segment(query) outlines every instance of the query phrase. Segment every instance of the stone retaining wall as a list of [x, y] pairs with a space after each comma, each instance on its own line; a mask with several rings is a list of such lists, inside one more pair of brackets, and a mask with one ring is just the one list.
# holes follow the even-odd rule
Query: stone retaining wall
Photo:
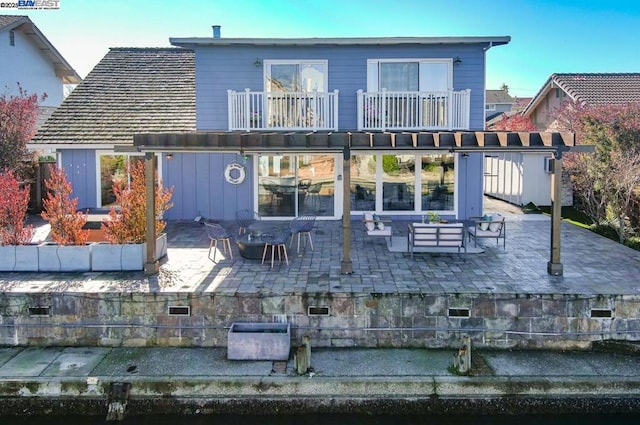
[[314, 347], [458, 347], [462, 335], [470, 335], [475, 346], [502, 348], [510, 347], [549, 348], [588, 348], [591, 342], [610, 339], [640, 341], [640, 296], [613, 296], [482, 294], [350, 294], [330, 293], [282, 295], [254, 294], [134, 293], [1, 293], [0, 298], [0, 345], [127, 346], [170, 346], [225, 347], [228, 329], [233, 322], [287, 322], [291, 323], [292, 341], [296, 345], [304, 335], [309, 335]]

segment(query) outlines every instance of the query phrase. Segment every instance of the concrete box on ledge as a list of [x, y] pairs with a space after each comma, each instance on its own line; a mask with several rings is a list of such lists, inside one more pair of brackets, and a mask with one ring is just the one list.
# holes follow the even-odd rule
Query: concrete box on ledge
[[288, 360], [289, 356], [291, 340], [290, 327], [289, 323], [233, 323], [228, 331], [227, 352], [227, 356], [229, 360]]

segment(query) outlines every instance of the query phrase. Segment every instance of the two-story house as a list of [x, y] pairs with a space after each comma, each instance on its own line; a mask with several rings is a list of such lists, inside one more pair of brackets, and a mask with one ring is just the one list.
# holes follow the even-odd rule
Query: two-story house
[[516, 101], [508, 92], [507, 90], [502, 89], [498, 90], [486, 90], [485, 97], [485, 119], [488, 121], [503, 114], [511, 111]]
[[81, 78], [32, 21], [28, 16], [12, 15], [0, 15], [0, 80], [0, 90], [12, 94], [17, 94], [18, 84], [29, 93], [46, 94], [46, 98], [41, 104], [41, 123], [45, 120], [57, 106], [61, 104], [64, 98], [65, 85], [73, 85], [81, 83]]
[[[183, 135], [160, 158], [159, 170], [166, 186], [174, 186], [174, 207], [166, 214], [169, 219], [215, 218], [232, 219], [238, 209], [253, 209], [265, 218], [288, 218], [307, 213], [330, 219], [342, 217], [346, 198], [352, 212], [375, 211], [382, 214], [419, 215], [431, 210], [450, 217], [474, 216], [482, 212], [482, 153], [457, 153], [446, 146], [459, 144], [452, 131], [481, 131], [484, 126], [484, 75], [487, 49], [509, 43], [509, 37], [477, 37], [242, 39], [220, 37], [218, 27], [211, 38], [170, 38], [176, 49], [112, 49], [34, 139], [34, 143], [57, 147], [60, 164], [68, 170], [81, 209], [108, 207], [113, 200], [109, 187], [127, 171], [120, 158], [136, 159], [131, 147], [134, 133], [192, 132], [188, 149], [177, 149], [188, 135]], [[352, 136], [360, 139], [350, 152], [350, 192], [345, 198], [343, 142], [337, 139]], [[212, 141], [197, 139], [205, 132], [220, 134]], [[437, 132], [449, 133], [441, 141]], [[181, 98], [181, 106], [175, 107], [175, 98]]]

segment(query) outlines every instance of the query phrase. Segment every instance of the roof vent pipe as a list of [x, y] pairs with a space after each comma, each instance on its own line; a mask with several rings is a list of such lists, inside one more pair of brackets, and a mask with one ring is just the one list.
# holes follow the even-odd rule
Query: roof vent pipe
[[219, 25], [214, 25], [212, 26], [213, 32], [213, 38], [217, 39], [221, 38], [221, 26]]

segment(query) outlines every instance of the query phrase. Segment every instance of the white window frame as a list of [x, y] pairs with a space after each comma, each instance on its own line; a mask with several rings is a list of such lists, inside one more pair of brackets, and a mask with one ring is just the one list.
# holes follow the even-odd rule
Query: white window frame
[[[383, 210], [383, 166], [382, 155], [398, 155], [399, 151], [359, 151], [350, 153], [352, 156], [363, 155], [368, 155], [379, 156], [376, 160], [376, 168], [375, 179], [376, 189], [375, 212], [379, 214], [408, 215], [413, 215], [426, 212], [422, 207], [421, 193], [418, 189], [414, 190], [414, 210], [409, 211], [401, 210]], [[452, 215], [458, 218], [458, 198], [460, 191], [460, 182], [459, 178], [460, 170], [460, 154], [454, 154], [454, 184], [455, 190], [454, 195], [453, 210], [440, 210], [435, 212], [444, 215]], [[428, 155], [437, 155], [442, 153], [439, 151], [412, 151], [411, 154], [421, 161], [423, 156]], [[421, 188], [422, 182], [418, 173], [414, 171], [414, 188]]]
[[367, 92], [380, 92], [382, 88], [379, 87], [379, 65], [382, 63], [419, 63], [419, 91], [429, 91], [423, 88], [426, 82], [424, 73], [425, 69], [422, 65], [431, 64], [447, 64], [447, 90], [453, 90], [453, 58], [395, 58], [391, 59], [367, 59]]
[[485, 106], [485, 110], [488, 111], [495, 111], [496, 109], [496, 104], [490, 103], [492, 104], [486, 104]]
[[264, 92], [269, 92], [268, 83], [268, 77], [269, 73], [268, 71], [272, 65], [293, 65], [316, 64], [322, 64], [325, 68], [326, 71], [324, 75], [324, 79], [323, 83], [325, 90], [322, 92], [328, 92], [328, 77], [329, 71], [328, 60], [324, 59], [316, 59], [318, 60], [310, 59], [270, 59], [263, 61], [263, 76]]
[[[108, 208], [103, 206], [102, 207], [101, 190], [102, 192], [101, 183], [101, 177], [100, 156], [115, 156], [119, 155], [134, 156], [139, 156], [144, 157], [145, 153], [125, 152], [117, 152], [110, 150], [95, 150], [95, 161], [96, 193], [95, 204], [96, 208]], [[162, 167], [161, 154], [155, 154], [157, 158], [158, 176], [159, 179], [162, 179]]]

